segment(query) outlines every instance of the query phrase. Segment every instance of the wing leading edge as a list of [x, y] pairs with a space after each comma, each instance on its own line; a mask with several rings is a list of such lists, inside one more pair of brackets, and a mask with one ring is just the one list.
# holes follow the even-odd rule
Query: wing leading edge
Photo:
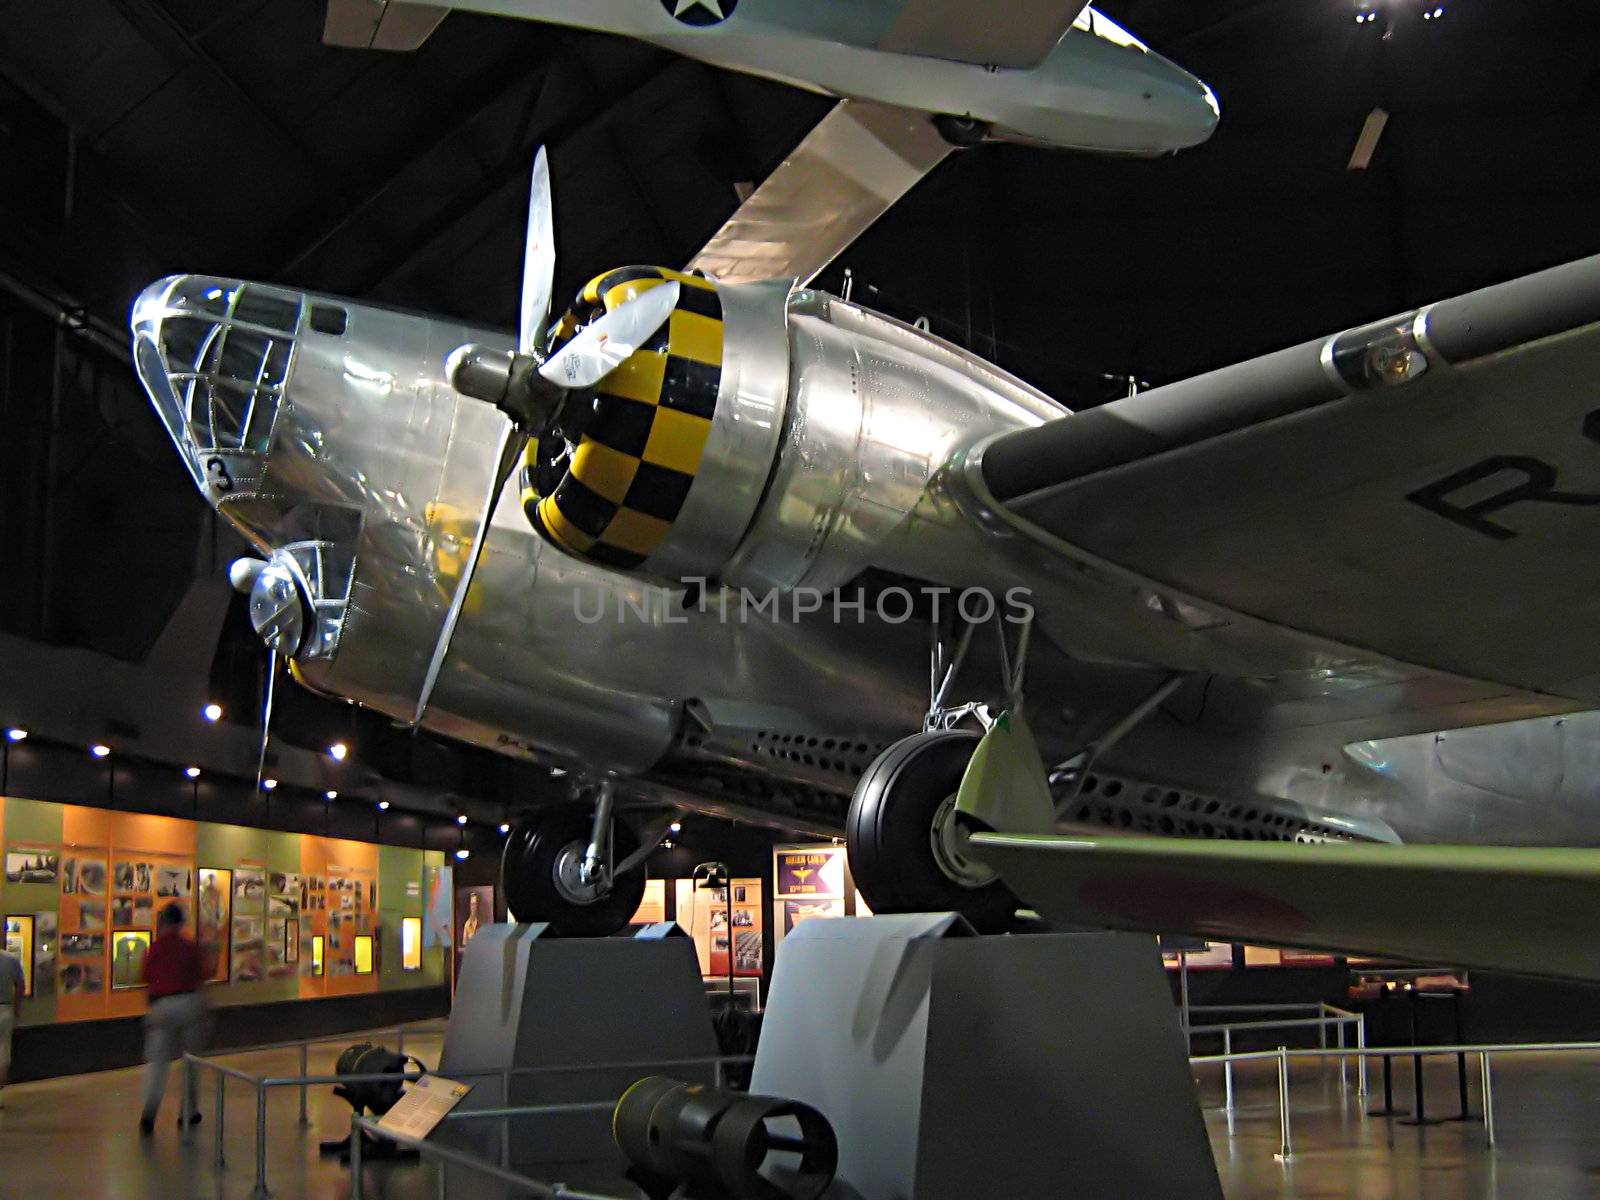
[[1600, 948], [1592, 934], [1600, 915], [1600, 850], [1407, 845], [1256, 843], [1117, 836], [1098, 838], [975, 833], [971, 851], [996, 869], [1019, 897], [1052, 921], [1070, 925], [1168, 933], [1588, 980], [1600, 980]]
[[1600, 562], [1590, 551], [1600, 530], [1600, 262], [1597, 256], [998, 438], [980, 452], [981, 480], [1015, 526], [1062, 553], [1091, 555], [1210, 605], [1387, 660], [1584, 704], [1600, 703]]

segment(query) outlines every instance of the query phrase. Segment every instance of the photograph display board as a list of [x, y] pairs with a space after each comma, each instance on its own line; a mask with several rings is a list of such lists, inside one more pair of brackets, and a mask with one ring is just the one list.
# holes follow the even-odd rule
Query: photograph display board
[[232, 869], [216, 868], [201, 868], [198, 872], [199, 885], [197, 894], [195, 936], [211, 969], [209, 979], [210, 983], [228, 983], [232, 964], [230, 959], [233, 876]]
[[753, 877], [731, 879], [729, 888], [704, 888], [696, 880], [681, 878], [675, 881], [676, 922], [694, 939], [703, 975], [708, 978], [725, 978], [729, 970], [728, 956], [731, 943], [734, 949], [734, 975], [739, 976], [761, 976], [763, 961], [763, 880]]
[[[445, 956], [422, 947], [426, 869], [439, 867], [444, 853], [338, 838], [0, 795], [0, 892], [7, 941], [21, 949], [31, 998], [18, 1017], [25, 1025], [139, 1017], [147, 1007], [143, 969], [158, 921], [167, 905], [178, 904], [198, 945], [212, 1005], [291, 1001], [445, 983]], [[380, 890], [393, 888], [392, 911], [379, 912]]]

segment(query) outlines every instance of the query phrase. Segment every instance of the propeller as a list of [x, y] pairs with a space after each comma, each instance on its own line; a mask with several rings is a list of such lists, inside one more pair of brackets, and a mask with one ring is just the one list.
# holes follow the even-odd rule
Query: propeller
[[446, 376], [458, 392], [498, 406], [525, 433], [536, 437], [554, 427], [570, 392], [587, 390], [653, 338], [670, 317], [679, 297], [680, 286], [675, 280], [656, 285], [590, 323], [553, 355], [547, 357], [542, 349], [549, 314], [555, 265], [551, 188], [547, 154], [542, 147], [536, 156], [532, 172], [523, 271], [518, 350], [511, 352], [470, 344], [455, 349], [445, 361]]
[[522, 284], [518, 350], [524, 354], [530, 354], [543, 343], [550, 307], [555, 265], [552, 192], [546, 149], [541, 146], [537, 152], [532, 170]]
[[304, 633], [304, 612], [294, 583], [282, 566], [251, 557], [243, 557], [231, 563], [228, 573], [231, 586], [248, 597], [249, 614], [252, 624], [267, 646], [269, 657], [265, 681], [255, 789], [260, 792], [268, 748], [280, 649], [293, 654]]

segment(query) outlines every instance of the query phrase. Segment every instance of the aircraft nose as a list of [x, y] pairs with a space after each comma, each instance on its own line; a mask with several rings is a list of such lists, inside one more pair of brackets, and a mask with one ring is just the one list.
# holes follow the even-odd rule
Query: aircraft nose
[[194, 480], [214, 503], [259, 480], [273, 426], [286, 388], [303, 304], [299, 296], [254, 284], [197, 275], [174, 275], [158, 280], [141, 291], [130, 313], [136, 371]]

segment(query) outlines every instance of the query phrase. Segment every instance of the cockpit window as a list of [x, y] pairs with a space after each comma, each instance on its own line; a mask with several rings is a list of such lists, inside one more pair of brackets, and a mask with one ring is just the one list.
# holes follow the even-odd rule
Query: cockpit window
[[343, 308], [326, 305], [313, 305], [310, 312], [309, 325], [313, 331], [334, 336], [342, 336], [347, 328], [347, 315]]
[[300, 304], [290, 297], [275, 294], [254, 286], [244, 286], [235, 304], [232, 315], [235, 321], [251, 323], [276, 332], [293, 335], [298, 322]]

